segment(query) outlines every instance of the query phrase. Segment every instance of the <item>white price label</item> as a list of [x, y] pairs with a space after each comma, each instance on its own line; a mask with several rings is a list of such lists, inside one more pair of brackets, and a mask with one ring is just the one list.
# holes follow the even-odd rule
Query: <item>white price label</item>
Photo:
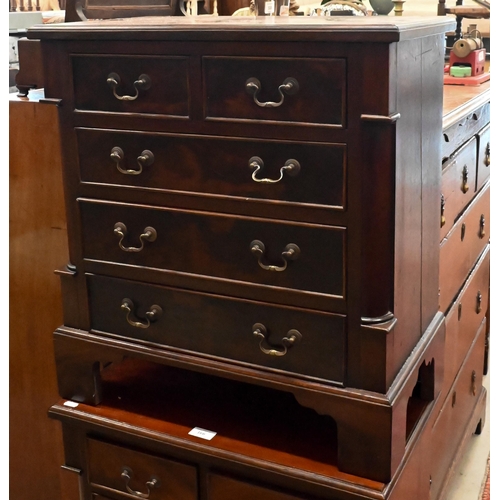
[[187, 433], [190, 435], [201, 438], [207, 440], [211, 440], [217, 433], [215, 432], [200, 428], [196, 427]]
[[265, 4], [265, 14], [274, 14], [275, 8], [275, 4], [274, 0], [270, 0], [272, 1], [266, 1]]
[[66, 401], [62, 404], [65, 406], [72, 407], [72, 408], [76, 408], [79, 404], [79, 403], [71, 401]]

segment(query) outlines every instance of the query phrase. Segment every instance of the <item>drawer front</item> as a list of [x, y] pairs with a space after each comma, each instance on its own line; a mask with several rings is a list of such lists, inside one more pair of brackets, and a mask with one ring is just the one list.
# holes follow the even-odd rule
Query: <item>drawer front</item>
[[443, 159], [447, 159], [466, 141], [477, 133], [490, 122], [490, 104], [488, 103], [468, 114], [466, 117], [450, 126], [446, 127], [443, 132], [442, 151]]
[[489, 184], [487, 184], [465, 212], [459, 219], [445, 239], [441, 242], [440, 251], [440, 277], [439, 281], [440, 293], [439, 303], [441, 311], [445, 312], [460, 289], [489, 240], [490, 230], [490, 219], [489, 215], [490, 193]]
[[132, 282], [113, 278], [91, 275], [88, 279], [92, 330], [99, 332], [106, 332], [157, 345], [197, 352], [203, 355], [215, 356], [237, 362], [248, 363], [272, 370], [290, 372], [307, 377], [323, 378], [329, 381], [342, 382], [344, 372], [345, 322], [344, 316], [270, 305], [265, 303], [227, 298], [220, 296]]
[[341, 59], [224, 57], [203, 57], [203, 66], [205, 85], [205, 116], [210, 119], [241, 120], [303, 124], [329, 125], [341, 128], [345, 126], [346, 102], [346, 61]]
[[490, 177], [490, 126], [488, 125], [479, 133], [478, 138], [478, 151], [477, 174], [477, 189], [480, 189], [483, 185]]
[[448, 161], [443, 170], [442, 181], [441, 239], [449, 232], [456, 220], [460, 214], [475, 195], [476, 174], [477, 142], [475, 136]]
[[149, 498], [153, 500], [198, 500], [197, 481], [197, 471], [196, 467], [132, 450], [124, 447], [113, 445], [93, 439], [88, 439], [89, 477], [92, 489], [99, 493], [124, 493], [123, 498], [140, 497], [136, 492], [143, 494], [143, 498]]
[[[430, 473], [434, 485], [442, 485], [445, 477], [449, 471], [449, 466], [456, 452], [465, 429], [468, 424], [474, 407], [481, 393], [482, 387], [482, 374], [484, 357], [485, 323], [483, 322], [474, 342], [452, 388], [446, 398], [438, 417], [433, 426], [431, 435], [429, 455], [431, 464]], [[431, 500], [440, 498], [439, 491], [431, 487]], [[432, 450], [446, 450], [446, 460], [441, 453], [434, 454]], [[442, 460], [431, 460], [434, 455]]]
[[[277, 202], [289, 204], [317, 204], [342, 209], [345, 205], [345, 181], [346, 149], [344, 145], [321, 145], [253, 140], [231, 140], [212, 138], [195, 138], [162, 134], [151, 134], [110, 130], [77, 129], [81, 178], [83, 182], [87, 182], [159, 189], [170, 191], [236, 197], [242, 200], [261, 201], [272, 205]], [[150, 161], [143, 159], [149, 154]]]
[[134, 56], [81, 55], [72, 57], [75, 104], [75, 108], [79, 110], [125, 113], [140, 113], [188, 118], [189, 114], [188, 77], [188, 59], [184, 57], [156, 57], [140, 55]]
[[[304, 291], [316, 292], [344, 297], [344, 250], [345, 228], [333, 227], [221, 215], [211, 213], [142, 207], [129, 205], [84, 201], [81, 205], [85, 258], [94, 260], [121, 263], [189, 274]], [[147, 237], [148, 228], [156, 233], [155, 239]]]
[[488, 246], [481, 258], [446, 317], [446, 358], [443, 390], [447, 392], [452, 383], [481, 323], [484, 319], [487, 307], [489, 294], [490, 252]]
[[208, 500], [264, 500], [307, 500], [315, 500], [310, 496], [298, 496], [282, 492], [276, 490], [261, 486], [212, 473], [208, 477]]

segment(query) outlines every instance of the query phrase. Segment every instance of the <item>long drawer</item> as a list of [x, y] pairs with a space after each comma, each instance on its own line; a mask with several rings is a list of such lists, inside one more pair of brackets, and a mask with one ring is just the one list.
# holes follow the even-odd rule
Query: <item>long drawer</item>
[[490, 251], [488, 246], [467, 281], [446, 317], [446, 356], [445, 371], [443, 383], [443, 390], [448, 391], [471, 344], [486, 313], [489, 295]]
[[164, 500], [198, 500], [197, 475], [197, 467], [145, 453], [93, 439], [87, 439], [89, 458], [89, 479], [94, 490], [122, 498], [154, 498]]
[[488, 183], [459, 219], [440, 245], [440, 274], [439, 278], [440, 292], [439, 304], [442, 311], [446, 312], [454, 298], [457, 294], [489, 240], [490, 228], [489, 206], [490, 202], [490, 187]]
[[103, 332], [158, 346], [193, 351], [200, 354], [224, 358], [231, 363], [249, 363], [268, 370], [293, 373], [297, 376], [318, 378], [341, 383], [344, 377], [345, 316], [277, 306], [268, 304], [139, 283], [93, 275], [88, 277], [92, 329], [96, 332]]
[[430, 473], [432, 484], [439, 485], [431, 489], [430, 500], [440, 498], [440, 489], [443, 485], [443, 481], [449, 470], [449, 464], [453, 458], [460, 443], [464, 430], [469, 422], [475, 404], [481, 394], [482, 388], [482, 376], [484, 356], [485, 326], [484, 319], [469, 352], [452, 387], [447, 396], [438, 417], [433, 426], [429, 449], [446, 450], [447, 459], [433, 460], [433, 453], [429, 457]]
[[[265, 500], [306, 500], [304, 496], [300, 496], [279, 491], [263, 486], [258, 485], [213, 473], [210, 473], [207, 479], [208, 483], [208, 500], [254, 500], [258, 499]], [[307, 500], [315, 500], [308, 496]]]
[[112, 130], [77, 128], [77, 133], [81, 182], [190, 193], [195, 193], [202, 196], [233, 197], [244, 203], [266, 202], [270, 209], [277, 203], [290, 205], [307, 204], [323, 205], [338, 210], [344, 209], [346, 204], [346, 146], [341, 144], [329, 145], [280, 141], [210, 138], [166, 134]]
[[345, 228], [285, 222], [201, 212], [157, 208], [87, 200], [81, 200], [80, 205], [83, 227], [84, 257], [91, 260], [113, 262], [164, 270], [171, 272], [205, 276], [245, 283], [253, 283], [275, 287], [319, 293], [340, 297], [345, 296]]

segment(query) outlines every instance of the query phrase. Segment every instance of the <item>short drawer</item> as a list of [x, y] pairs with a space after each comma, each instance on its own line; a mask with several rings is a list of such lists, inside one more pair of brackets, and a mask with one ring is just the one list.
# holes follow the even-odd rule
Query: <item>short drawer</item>
[[346, 63], [345, 59], [305, 58], [203, 57], [203, 67], [205, 86], [205, 118], [238, 121], [245, 120], [282, 123], [327, 125], [341, 128], [345, 126], [346, 104]]
[[490, 187], [488, 183], [459, 219], [440, 245], [440, 270], [439, 281], [440, 295], [439, 302], [441, 311], [446, 312], [452, 301], [458, 293], [481, 253], [488, 243], [490, 231], [489, 209], [490, 199]]
[[188, 59], [184, 57], [149, 56], [139, 55], [133, 56], [73, 55], [72, 59], [75, 105], [76, 110], [163, 115], [188, 118], [189, 114], [188, 71]]
[[265, 500], [315, 500], [310, 495], [304, 496], [299, 496], [276, 490], [272, 488], [258, 485], [248, 482], [227, 477], [217, 474], [211, 473], [208, 477], [208, 500]]
[[[433, 426], [430, 441], [429, 466], [432, 482], [430, 499], [434, 500], [440, 498], [440, 493], [436, 488], [432, 488], [434, 484], [440, 486], [449, 471], [449, 465], [457, 451], [462, 436], [470, 420], [475, 405], [482, 392], [482, 379], [485, 333], [485, 322], [483, 321], [470, 350], [454, 383], [445, 400], [438, 417]], [[432, 450], [446, 450], [446, 459], [433, 460]]]
[[273, 206], [277, 202], [288, 205], [315, 204], [340, 209], [345, 208], [346, 145], [326, 145], [289, 142], [208, 138], [107, 130], [98, 130], [79, 128], [77, 132], [81, 178], [83, 182], [158, 189], [180, 193], [196, 193], [205, 196], [234, 197], [243, 202], [261, 202]]
[[249, 363], [271, 371], [291, 372], [298, 376], [320, 378], [335, 382], [342, 382], [344, 374], [345, 316], [286, 307], [275, 306], [260, 302], [243, 300], [99, 276], [91, 275], [88, 279], [92, 330], [96, 332], [110, 333], [145, 343], [226, 359], [231, 363]]
[[441, 239], [447, 234], [460, 214], [475, 195], [476, 176], [477, 146], [476, 138], [474, 137], [461, 148], [449, 160], [444, 167], [442, 177], [441, 222]]
[[232, 216], [209, 213], [84, 200], [80, 204], [83, 227], [84, 255], [86, 259], [146, 267], [171, 272], [263, 285], [296, 290], [314, 292], [344, 297], [344, 266], [345, 228]]
[[[151, 455], [127, 448], [88, 438], [89, 476], [92, 490], [99, 494], [97, 498], [106, 498], [108, 493], [112, 494], [123, 493], [123, 498], [141, 497], [153, 500], [198, 500], [197, 473], [196, 467], [184, 464], [176, 461]], [[100, 493], [106, 496], [100, 497]]]
[[490, 254], [489, 247], [487, 247], [446, 317], [446, 354], [445, 371], [443, 383], [443, 391], [448, 391], [471, 344], [485, 316], [488, 304], [490, 267]]
[[477, 133], [490, 122], [490, 103], [486, 103], [463, 118], [449, 126], [445, 125], [443, 132], [442, 151], [442, 155], [443, 159], [447, 159], [465, 142]]
[[490, 176], [490, 125], [481, 130], [478, 136], [478, 150], [477, 173], [477, 189], [480, 189], [489, 178]]

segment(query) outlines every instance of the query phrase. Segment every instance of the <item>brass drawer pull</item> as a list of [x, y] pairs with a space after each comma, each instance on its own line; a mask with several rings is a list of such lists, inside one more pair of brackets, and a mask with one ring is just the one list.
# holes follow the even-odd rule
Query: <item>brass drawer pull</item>
[[125, 247], [122, 242], [126, 235], [128, 231], [126, 225], [120, 222], [117, 222], [114, 227], [114, 234], [120, 237], [119, 246], [123, 251], [130, 252], [139, 252], [143, 250], [145, 241], [152, 242], [156, 241], [157, 235], [156, 230], [152, 227], [146, 227], [143, 232], [139, 237], [141, 243], [141, 247]]
[[475, 370], [473, 370], [471, 376], [471, 391], [473, 396], [477, 396], [476, 395], [477, 390], [476, 383], [477, 378]]
[[446, 221], [444, 214], [445, 206], [445, 199], [443, 194], [441, 194], [441, 227], [443, 227], [445, 225]]
[[106, 81], [109, 87], [113, 90], [113, 94], [118, 100], [125, 101], [132, 101], [137, 99], [141, 90], [148, 90], [151, 86], [151, 80], [147, 74], [141, 74], [137, 80], [133, 84], [136, 92], [134, 96], [127, 96], [129, 95], [119, 96], [117, 93], [117, 88], [120, 84], [121, 80], [119, 74], [112, 72], [108, 76]]
[[465, 165], [462, 172], [462, 182], [461, 189], [464, 194], [469, 190], [468, 179], [469, 172], [468, 169], [467, 165]]
[[484, 238], [485, 234], [485, 218], [484, 214], [481, 214], [480, 219], [480, 221], [479, 226], [480, 224], [479, 236], [480, 238]]
[[154, 156], [152, 152], [148, 150], [144, 150], [141, 154], [137, 159], [137, 162], [139, 166], [139, 169], [124, 169], [119, 165], [124, 159], [124, 154], [123, 150], [119, 147], [114, 147], [111, 151], [110, 158], [114, 161], [119, 172], [126, 175], [138, 175], [142, 173], [144, 167], [152, 165], [154, 161]]
[[476, 313], [478, 314], [481, 312], [482, 308], [482, 295], [480, 291], [477, 292], [476, 301]]
[[466, 232], [466, 224], [464, 223], [462, 223], [461, 228], [461, 241], [464, 241], [465, 236]]
[[301, 341], [302, 337], [301, 333], [298, 330], [292, 329], [288, 331], [287, 336], [282, 339], [283, 350], [272, 349], [268, 349], [263, 346], [263, 342], [267, 340], [268, 335], [267, 328], [263, 324], [257, 323], [252, 326], [253, 334], [261, 339], [259, 345], [260, 349], [263, 353], [267, 355], [280, 357], [286, 355], [290, 347], [297, 344]]
[[261, 85], [260, 81], [256, 78], [252, 77], [247, 80], [245, 84], [246, 92], [253, 96], [253, 100], [258, 106], [267, 108], [272, 107], [278, 107], [282, 105], [284, 101], [285, 94], [290, 95], [296, 94], [299, 90], [299, 85], [296, 79], [290, 77], [286, 78], [283, 82], [278, 88], [281, 98], [279, 102], [260, 102], [257, 97], [261, 89]]
[[146, 483], [147, 493], [143, 493], [139, 491], [134, 490], [130, 488], [129, 483], [133, 474], [132, 470], [128, 467], [124, 467], [121, 474], [121, 478], [125, 481], [125, 485], [127, 492], [136, 497], [144, 499], [149, 499], [152, 489], [160, 487], [160, 482], [157, 477], [152, 476]]
[[252, 180], [259, 183], [268, 184], [272, 184], [280, 182], [283, 178], [285, 172], [289, 175], [293, 177], [297, 175], [300, 171], [300, 164], [297, 160], [291, 159], [287, 160], [284, 165], [280, 170], [280, 177], [277, 179], [271, 179], [267, 178], [259, 179], [256, 176], [257, 174], [264, 165], [263, 161], [259, 156], [255, 156], [250, 158], [248, 164], [250, 168], [254, 170], [252, 174]]
[[253, 240], [250, 245], [250, 250], [258, 259], [258, 263], [261, 268], [265, 270], [281, 272], [286, 270], [289, 261], [296, 260], [300, 257], [300, 248], [296, 245], [292, 243], [288, 244], [283, 251], [281, 255], [284, 263], [284, 266], [267, 265], [262, 262], [263, 257], [265, 252], [265, 247], [264, 243], [259, 240]]
[[484, 163], [486, 166], [490, 166], [490, 142], [488, 142], [485, 149], [485, 156]]
[[134, 304], [131, 299], [123, 298], [121, 306], [121, 310], [126, 313], [126, 319], [129, 324], [134, 327], [138, 328], [147, 329], [151, 324], [159, 319], [163, 313], [163, 311], [161, 307], [157, 305], [152, 305], [149, 310], [145, 314], [146, 318], [144, 323], [140, 321], [133, 321], [130, 316], [135, 308]]

